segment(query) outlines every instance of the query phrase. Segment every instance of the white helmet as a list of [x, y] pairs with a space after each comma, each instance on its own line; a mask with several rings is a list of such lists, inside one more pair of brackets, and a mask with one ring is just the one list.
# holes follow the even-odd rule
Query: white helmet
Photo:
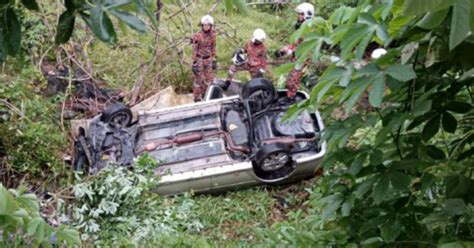
[[295, 10], [298, 14], [303, 13], [304, 13], [304, 19], [306, 20], [310, 19], [314, 17], [314, 7], [312, 4], [308, 3], [300, 3], [295, 9]]
[[266, 38], [266, 34], [264, 30], [259, 28], [257, 29], [253, 32], [252, 38], [252, 42], [258, 41], [263, 42]]
[[387, 50], [383, 48], [378, 48], [373, 51], [371, 55], [372, 59], [377, 59], [385, 55], [386, 53], [387, 55]]
[[209, 15], [206, 15], [202, 17], [200, 22], [202, 26], [203, 25], [214, 25], [214, 19], [213, 17]]

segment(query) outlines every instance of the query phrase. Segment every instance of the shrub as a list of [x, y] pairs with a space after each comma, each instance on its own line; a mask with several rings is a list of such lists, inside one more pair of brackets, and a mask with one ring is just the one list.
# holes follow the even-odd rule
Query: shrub
[[136, 160], [133, 170], [123, 167], [117, 167], [110, 165], [93, 177], [87, 178], [75, 185], [73, 190], [76, 198], [76, 202], [73, 211], [75, 225], [83, 232], [82, 239], [104, 245], [141, 245], [152, 242], [158, 242], [162, 236], [172, 236], [185, 231], [190, 233], [200, 230], [201, 224], [193, 214], [191, 210], [194, 204], [193, 200], [188, 197], [172, 198], [163, 198], [151, 191], [158, 185], [159, 179], [153, 175], [153, 170], [158, 164], [146, 154]]
[[38, 200], [34, 194], [24, 194], [23, 189], [17, 190], [11, 190], [7, 191], [3, 184], [0, 184], [0, 228], [2, 231], [2, 236], [0, 239], [0, 246], [23, 246], [30, 245], [50, 247], [54, 244], [80, 245], [79, 233], [75, 230], [70, 228], [65, 225], [61, 225], [58, 227], [53, 227], [46, 222], [41, 216], [39, 210], [40, 210]]

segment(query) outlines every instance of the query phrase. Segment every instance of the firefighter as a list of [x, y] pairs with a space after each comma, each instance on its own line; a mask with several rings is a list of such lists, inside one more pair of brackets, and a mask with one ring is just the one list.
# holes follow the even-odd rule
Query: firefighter
[[[299, 69], [294, 68], [288, 75], [287, 80], [287, 95], [289, 99], [294, 99], [299, 88], [300, 87], [301, 79], [303, 75], [303, 71], [308, 63], [309, 62], [305, 62]], [[299, 29], [304, 22], [313, 18], [314, 16], [314, 6], [309, 3], [303, 3], [299, 5], [295, 10], [299, 16], [295, 25], [295, 29]], [[296, 42], [297, 43], [286, 46], [275, 54], [277, 57], [290, 56], [292, 62], [296, 61], [297, 59], [295, 55], [295, 52], [299, 44], [303, 43], [303, 38], [299, 38]]]
[[200, 22], [201, 30], [193, 35], [192, 40], [193, 53], [192, 56], [193, 60], [192, 69], [194, 75], [193, 88], [193, 96], [195, 102], [201, 101], [209, 85], [213, 83], [214, 77], [214, 73], [217, 69], [216, 50], [216, 32], [214, 28], [214, 19], [209, 15], [207, 15], [202, 17]]
[[245, 47], [236, 51], [232, 60], [233, 64], [228, 71], [228, 75], [227, 79], [223, 88], [227, 88], [232, 80], [236, 72], [241, 71], [247, 70], [250, 74], [252, 79], [260, 77], [264, 77], [263, 76], [267, 67], [267, 49], [264, 43], [266, 37], [266, 33], [261, 28], [254, 30], [251, 40], [246, 43]]

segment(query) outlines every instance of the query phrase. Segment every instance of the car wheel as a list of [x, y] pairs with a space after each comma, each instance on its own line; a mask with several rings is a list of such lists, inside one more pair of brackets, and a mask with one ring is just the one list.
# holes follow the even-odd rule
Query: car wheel
[[291, 151], [288, 145], [280, 143], [274, 143], [272, 144], [267, 144], [262, 146], [257, 153], [253, 162], [253, 168], [256, 176], [262, 181], [268, 183], [272, 183], [281, 181], [287, 178], [292, 174], [295, 169], [295, 164], [291, 155]]
[[124, 105], [119, 103], [115, 103], [104, 111], [99, 119], [103, 122], [107, 123], [111, 126], [115, 128], [121, 128], [126, 127], [131, 124], [132, 118], [132, 113], [130, 109]]
[[241, 95], [243, 99], [249, 99], [252, 105], [252, 110], [256, 112], [264, 109], [275, 100], [276, 95], [276, 91], [271, 81], [263, 78], [257, 78], [253, 79], [243, 86]]

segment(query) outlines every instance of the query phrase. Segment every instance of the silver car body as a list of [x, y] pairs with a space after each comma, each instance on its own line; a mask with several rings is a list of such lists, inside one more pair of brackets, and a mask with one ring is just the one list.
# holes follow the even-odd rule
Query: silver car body
[[[216, 152], [216, 154], [207, 154], [201, 158], [188, 160], [184, 158], [177, 163], [166, 164], [166, 160], [162, 161], [162, 165], [157, 168], [155, 172], [156, 176], [161, 177], [160, 184], [156, 192], [163, 195], [168, 195], [190, 191], [197, 192], [216, 192], [268, 183], [264, 182], [255, 175], [251, 161], [236, 161], [229, 154]], [[229, 94], [217, 99], [212, 99], [213, 92], [217, 90], [216, 86], [211, 86], [206, 95], [207, 100], [203, 102], [190, 104], [158, 110], [139, 113], [139, 125], [146, 129], [147, 123], [156, 122], [161, 119], [185, 118], [188, 115], [216, 113], [220, 110], [221, 104], [239, 100], [239, 96], [234, 93]], [[294, 172], [285, 179], [278, 182], [278, 184], [294, 182], [300, 180], [313, 177], [319, 168], [326, 151], [326, 143], [321, 143], [318, 152], [310, 151], [293, 154], [293, 159], [296, 165]], [[156, 129], [151, 128], [150, 130], [143, 130], [136, 147], [146, 146], [147, 140], [146, 136], [151, 139]], [[319, 130], [323, 130], [324, 126], [319, 112], [310, 113], [317, 122]], [[220, 139], [216, 139], [205, 145], [211, 147], [225, 147], [224, 141]], [[176, 147], [169, 152], [173, 152], [177, 149], [199, 149], [199, 143], [197, 144], [186, 144], [182, 147]], [[161, 154], [150, 151], [150, 155], [160, 160], [163, 156]], [[211, 121], [205, 124], [211, 126], [221, 124]], [[186, 132], [186, 130], [172, 130], [177, 133], [182, 132]], [[308, 94], [304, 92], [299, 92], [307, 98]], [[217, 122], [222, 121], [217, 118]]]

